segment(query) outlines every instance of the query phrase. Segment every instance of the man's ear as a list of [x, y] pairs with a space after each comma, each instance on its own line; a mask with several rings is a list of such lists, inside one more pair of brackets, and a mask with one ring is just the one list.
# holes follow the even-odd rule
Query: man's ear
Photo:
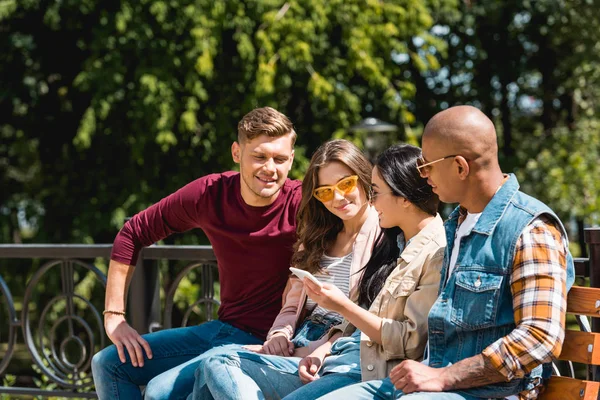
[[461, 180], [465, 180], [469, 174], [470, 171], [470, 167], [467, 161], [464, 157], [460, 156], [456, 156], [454, 160], [455, 161], [458, 172], [459, 177]]
[[290, 170], [291, 171], [293, 164], [295, 154], [295, 150], [292, 150], [291, 154], [290, 165], [289, 163], [288, 174]]
[[234, 141], [231, 147], [231, 151], [233, 160], [234, 162], [239, 164], [241, 161], [241, 148], [240, 144], [236, 141]]

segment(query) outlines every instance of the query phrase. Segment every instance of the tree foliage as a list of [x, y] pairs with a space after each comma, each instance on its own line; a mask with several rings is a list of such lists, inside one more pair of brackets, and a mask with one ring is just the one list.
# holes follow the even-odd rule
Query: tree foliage
[[119, 1], [71, 0], [43, 2], [39, 0], [1, 0], [0, 5], [1, 42], [0, 67], [2, 73], [0, 143], [0, 236], [3, 243], [25, 240], [40, 242], [110, 242], [124, 219], [195, 178], [206, 173], [234, 168], [228, 151], [239, 119], [252, 108], [270, 104], [290, 116], [300, 134], [293, 177], [301, 177], [311, 153], [325, 139], [344, 136], [362, 144], [365, 133], [348, 133], [348, 128], [366, 116], [383, 119], [401, 127], [395, 138], [417, 142], [420, 129], [435, 112], [455, 104], [473, 103], [493, 118], [500, 134], [501, 160], [505, 170], [518, 172], [525, 190], [547, 202], [567, 219], [570, 215], [593, 224], [598, 214], [597, 177], [599, 148], [598, 120], [600, 33], [596, 0], [478, 1], [436, 0], [358, 1], [293, 1], [123, 0]]
[[422, 80], [417, 85], [417, 99], [426, 99], [417, 105], [417, 119], [423, 121], [439, 110], [455, 104], [474, 104], [493, 118], [500, 135], [501, 162], [505, 171], [517, 171], [524, 190], [546, 202], [566, 220], [573, 217], [590, 224], [598, 223], [599, 207], [598, 188], [595, 178], [599, 173], [600, 140], [598, 125], [600, 34], [600, 22], [597, 11], [598, 1], [586, 0], [570, 1], [554, 0], [510, 1], [471, 1], [462, 4], [460, 22], [452, 24], [441, 21], [434, 30], [440, 38], [448, 43], [448, 55], [438, 72], [422, 74]]
[[200, 175], [233, 167], [228, 148], [236, 136], [237, 121], [253, 107], [270, 105], [289, 115], [299, 132], [297, 163], [292, 175], [300, 178], [309, 156], [318, 145], [367, 116], [375, 116], [404, 127], [416, 122], [409, 104], [417, 94], [410, 70], [425, 72], [439, 68], [439, 56], [445, 53], [446, 43], [430, 33], [436, 20], [456, 17], [457, 0], [348, 1], [344, 0], [281, 1], [199, 0], [124, 0], [120, 1], [70, 0], [43, 2], [39, 0], [0, 1], [0, 20], [4, 29], [0, 59], [3, 79], [0, 159], [2, 186], [3, 241], [12, 241], [11, 235], [24, 226], [34, 227], [32, 240], [53, 242], [110, 241], [125, 218]]

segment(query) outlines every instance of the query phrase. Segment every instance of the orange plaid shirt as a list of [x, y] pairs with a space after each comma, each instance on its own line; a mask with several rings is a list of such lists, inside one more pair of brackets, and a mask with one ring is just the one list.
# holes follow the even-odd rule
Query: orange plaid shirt
[[[507, 381], [524, 375], [540, 364], [550, 362], [557, 358], [561, 351], [565, 333], [566, 293], [566, 261], [568, 244], [566, 239], [552, 219], [546, 216], [540, 216], [531, 222], [524, 230], [517, 243], [510, 283], [513, 297], [513, 305], [516, 328], [508, 335], [499, 339], [483, 350], [483, 355], [505, 376]], [[541, 386], [533, 390], [520, 393], [519, 399], [537, 399]]]

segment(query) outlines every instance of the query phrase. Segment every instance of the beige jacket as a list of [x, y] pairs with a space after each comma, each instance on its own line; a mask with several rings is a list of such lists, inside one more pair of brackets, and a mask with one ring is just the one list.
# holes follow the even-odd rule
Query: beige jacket
[[[291, 340], [302, 316], [304, 307], [307, 297], [303, 282], [292, 274], [284, 291], [282, 308], [275, 320], [267, 336], [267, 340], [271, 338], [274, 334], [280, 332], [284, 334]], [[350, 275], [350, 286], [351, 293], [359, 281], [361, 274], [357, 274], [366, 264], [370, 258], [375, 242], [378, 237], [381, 230], [379, 226], [378, 214], [372, 205], [368, 205], [369, 209], [367, 218], [360, 230], [353, 245], [353, 254]]]
[[[361, 332], [360, 357], [363, 381], [382, 379], [388, 376], [392, 368], [405, 359], [422, 360], [428, 333], [427, 319], [429, 311], [436, 300], [439, 286], [440, 274], [446, 241], [442, 218], [438, 215], [425, 228], [415, 236], [400, 256], [397, 266], [388, 277], [382, 289], [368, 310], [382, 319], [381, 332], [382, 346], [374, 342], [363, 332]], [[350, 336], [356, 328], [346, 320], [341, 324], [335, 327], [329, 332], [329, 336], [341, 330], [344, 336]]]

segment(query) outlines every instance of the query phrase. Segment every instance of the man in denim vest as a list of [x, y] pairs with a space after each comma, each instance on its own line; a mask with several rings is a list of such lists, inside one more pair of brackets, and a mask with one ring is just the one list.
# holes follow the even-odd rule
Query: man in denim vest
[[357, 399], [390, 398], [457, 400], [489, 398], [536, 399], [543, 377], [549, 376], [549, 363], [559, 355], [564, 337], [567, 292], [574, 280], [574, 268], [564, 227], [552, 210], [539, 201], [519, 191], [519, 185], [514, 174], [503, 174], [499, 165], [496, 133], [492, 121], [476, 108], [468, 106], [456, 106], [437, 114], [428, 122], [423, 135], [423, 157], [416, 166], [442, 201], [459, 204], [446, 223], [447, 244], [438, 298], [430, 312], [428, 320], [429, 343], [424, 362], [404, 361], [393, 369], [388, 379], [360, 383], [332, 393], [331, 398]]

